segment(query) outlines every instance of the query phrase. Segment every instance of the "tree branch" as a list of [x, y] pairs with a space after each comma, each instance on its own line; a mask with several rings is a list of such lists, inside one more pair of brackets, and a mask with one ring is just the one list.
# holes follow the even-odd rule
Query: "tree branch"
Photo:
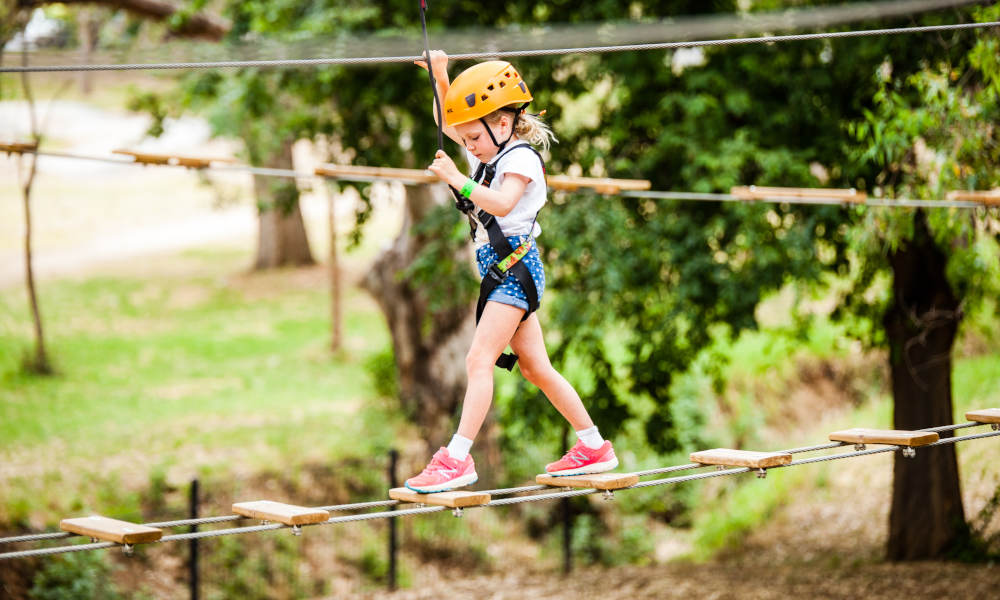
[[[147, 17], [157, 20], [166, 20], [178, 12], [178, 7], [171, 3], [164, 0], [63, 0], [60, 4], [92, 4], [123, 9], [143, 17]], [[229, 22], [222, 18], [211, 14], [198, 13], [189, 16], [180, 27], [171, 30], [173, 34], [184, 37], [204, 38], [213, 41], [220, 41], [229, 30], [231, 26]], [[35, 0], [23, 4], [32, 7], [55, 3], [47, 0]]]

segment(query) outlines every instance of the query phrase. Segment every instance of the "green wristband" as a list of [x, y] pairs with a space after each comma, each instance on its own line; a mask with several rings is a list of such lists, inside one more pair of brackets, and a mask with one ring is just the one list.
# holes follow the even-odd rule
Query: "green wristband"
[[472, 179], [468, 178], [464, 185], [462, 187], [460, 192], [466, 199], [471, 199], [471, 194], [478, 184]]

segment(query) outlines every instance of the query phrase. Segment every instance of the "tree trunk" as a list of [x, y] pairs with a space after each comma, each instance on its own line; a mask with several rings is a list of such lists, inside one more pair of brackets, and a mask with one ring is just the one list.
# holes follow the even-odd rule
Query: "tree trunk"
[[[910, 430], [953, 423], [951, 388], [951, 353], [961, 315], [960, 305], [946, 277], [946, 257], [936, 245], [928, 229], [925, 213], [916, 211], [913, 239], [890, 254], [889, 259], [893, 272], [893, 301], [883, 320], [890, 347], [890, 364], [894, 405], [894, 428]], [[954, 444], [917, 451], [913, 459], [895, 453], [893, 491], [886, 557], [891, 560], [913, 560], [943, 557], [965, 540], [968, 533], [963, 507]]]
[[[38, 153], [31, 153], [30, 167], [23, 182], [22, 191], [25, 222], [25, 232], [24, 236], [26, 285], [28, 293], [36, 342], [34, 355], [27, 362], [26, 366], [29, 371], [39, 374], [51, 374], [52, 371], [45, 345], [44, 331], [35, 283], [33, 268], [31, 194], [33, 183], [37, 170]], [[28, 106], [31, 137], [37, 152], [40, 146], [41, 138], [36, 115], [35, 103], [28, 73], [22, 71], [21, 76], [23, 89]], [[22, 66], [28, 67], [28, 53], [22, 50]], [[18, 173], [22, 172], [20, 162], [28, 157], [28, 153], [22, 153], [18, 162]]]
[[318, 183], [327, 195], [328, 207], [329, 249], [329, 263], [331, 294], [331, 352], [338, 352], [342, 346], [343, 331], [342, 322], [342, 283], [341, 270], [339, 262], [336, 210], [336, 199], [338, 194], [330, 190], [325, 181], [321, 180]]
[[[258, 246], [254, 269], [260, 270], [285, 266], [301, 266], [314, 264], [299, 204], [299, 193], [295, 179], [254, 175], [254, 187], [258, 204], [259, 224]], [[287, 140], [282, 143], [280, 151], [265, 161], [266, 167], [292, 170], [292, 140]]]
[[[440, 186], [407, 186], [406, 191], [406, 206], [403, 226], [393, 245], [382, 252], [361, 284], [376, 299], [386, 317], [391, 334], [399, 382], [399, 400], [404, 410], [419, 427], [430, 452], [449, 441], [466, 388], [465, 356], [471, 342], [475, 327], [473, 304], [461, 305], [449, 310], [430, 312], [428, 298], [401, 275], [416, 258], [427, 241], [411, 234], [412, 226], [423, 219], [431, 210], [447, 201]], [[476, 441], [476, 455], [482, 468], [477, 468], [484, 483], [492, 481], [499, 465], [498, 445], [494, 421], [488, 418]], [[467, 256], [455, 260], [468, 260]]]

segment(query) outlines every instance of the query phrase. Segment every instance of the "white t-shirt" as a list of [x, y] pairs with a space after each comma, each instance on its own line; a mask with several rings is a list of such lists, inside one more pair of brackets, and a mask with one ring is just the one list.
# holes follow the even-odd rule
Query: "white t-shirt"
[[[528, 146], [527, 142], [519, 142], [504, 149], [499, 161], [496, 165], [496, 173], [489, 189], [499, 190], [507, 173], [515, 173], [530, 179], [522, 196], [511, 211], [505, 216], [495, 218], [506, 237], [531, 233], [535, 238], [541, 234], [541, 226], [534, 220], [546, 201], [546, 188], [544, 171], [539, 157], [529, 149], [515, 148], [519, 146]], [[485, 228], [478, 224], [474, 242], [477, 248], [490, 242]], [[476, 157], [466, 150], [466, 155], [473, 174], [481, 163]]]

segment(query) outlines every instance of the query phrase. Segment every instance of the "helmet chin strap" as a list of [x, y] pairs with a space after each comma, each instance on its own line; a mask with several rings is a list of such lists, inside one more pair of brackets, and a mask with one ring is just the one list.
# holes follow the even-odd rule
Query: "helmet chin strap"
[[501, 143], [499, 143], [493, 133], [491, 128], [483, 116], [479, 119], [483, 124], [491, 140], [497, 148], [498, 152], [502, 151], [512, 138], [515, 132], [517, 124], [520, 114], [527, 105], [526, 103], [519, 108], [510, 108], [506, 107], [499, 109], [511, 112], [514, 114], [511, 126], [511, 131], [506, 140]]

